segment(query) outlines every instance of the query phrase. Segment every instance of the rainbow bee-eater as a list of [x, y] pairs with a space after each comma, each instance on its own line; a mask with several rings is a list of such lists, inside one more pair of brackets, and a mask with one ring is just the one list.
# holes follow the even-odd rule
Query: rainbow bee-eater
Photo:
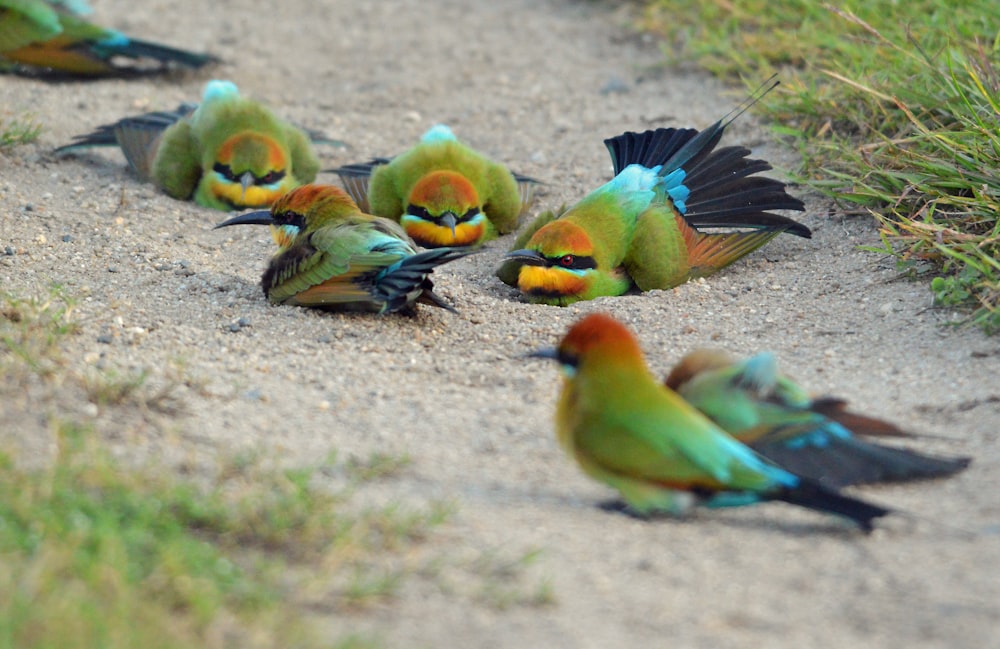
[[83, 0], [0, 0], [0, 61], [29, 70], [40, 70], [67, 76], [94, 78], [166, 71], [175, 65], [190, 68], [197, 68], [218, 60], [211, 55], [191, 52], [129, 37], [117, 31], [97, 26], [83, 19], [92, 11]]
[[235, 210], [270, 206], [276, 199], [291, 189], [315, 179], [320, 164], [310, 140], [319, 137], [279, 118], [258, 102], [241, 96], [233, 82], [213, 80], [206, 85], [200, 105], [185, 104], [173, 112], [156, 112], [123, 119], [113, 124], [100, 127], [92, 133], [75, 137], [75, 143], [58, 148], [57, 153], [73, 152], [92, 146], [119, 146], [139, 178], [151, 181], [172, 197], [221, 210]]
[[410, 236], [422, 247], [477, 245], [500, 234], [516, 229], [521, 215], [531, 203], [537, 181], [511, 172], [503, 165], [489, 159], [458, 140], [448, 126], [436, 125], [425, 133], [418, 144], [406, 152], [391, 159], [377, 158], [368, 163], [349, 165], [335, 169], [345, 187], [359, 205], [376, 215], [399, 221]]
[[344, 191], [335, 186], [312, 184], [297, 188], [277, 200], [268, 211], [249, 212], [227, 220], [216, 227], [244, 224], [267, 224], [279, 251], [271, 259], [261, 279], [261, 285], [265, 295], [272, 303], [341, 310], [387, 313], [413, 310], [415, 303], [422, 302], [454, 311], [452, 307], [433, 291], [433, 284], [428, 277], [435, 267], [470, 254], [470, 249], [441, 248], [418, 253], [413, 242], [396, 222], [364, 213]]
[[847, 517], [869, 531], [873, 520], [890, 513], [888, 509], [846, 496], [821, 484], [786, 471], [731, 436], [662, 383], [648, 369], [637, 341], [627, 328], [608, 314], [590, 314], [573, 325], [555, 349], [537, 350], [533, 355], [557, 360], [566, 375], [556, 414], [556, 432], [560, 443], [587, 475], [618, 490], [630, 512], [643, 516], [658, 513], [682, 514], [693, 502], [704, 501], [711, 506], [733, 506], [776, 500]]
[[829, 397], [814, 399], [800, 386], [778, 371], [775, 355], [765, 352], [738, 362], [720, 350], [701, 349], [688, 354], [670, 373], [665, 384], [729, 433], [785, 469], [832, 487], [866, 483], [903, 481], [947, 476], [967, 468], [971, 460], [967, 457], [939, 458], [896, 447], [873, 443], [859, 437], [914, 437], [893, 424], [847, 410], [844, 400]]
[[[732, 117], [723, 118], [704, 130], [664, 128], [638, 133], [628, 132], [604, 141], [613, 160], [615, 178], [558, 215], [547, 212], [520, 237], [498, 273], [501, 279], [516, 286], [531, 301], [560, 306], [601, 296], [621, 295], [632, 289], [646, 290], [671, 288], [694, 278], [711, 275], [761, 246], [782, 232], [808, 238], [812, 235], [808, 227], [768, 210], [804, 210], [803, 203], [787, 194], [783, 182], [753, 175], [771, 168], [766, 161], [747, 158], [750, 150], [736, 146], [715, 149], [727, 126], [774, 85], [746, 100]], [[727, 228], [725, 232], [709, 232], [718, 228]]]

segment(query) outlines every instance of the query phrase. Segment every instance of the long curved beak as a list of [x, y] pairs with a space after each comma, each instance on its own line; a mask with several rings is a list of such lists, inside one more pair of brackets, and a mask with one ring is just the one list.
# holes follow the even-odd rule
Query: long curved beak
[[441, 224], [449, 227], [451, 231], [453, 239], [456, 235], [456, 223], [457, 225], [456, 215], [450, 211], [446, 211], [441, 215], [440, 220]]
[[547, 347], [543, 348], [540, 348], [524, 355], [524, 358], [539, 358], [555, 360], [559, 360], [559, 353], [557, 348], [553, 347]]
[[255, 184], [255, 177], [249, 170], [240, 176], [240, 184], [242, 189], [241, 200], [245, 199], [246, 192], [248, 188]]
[[249, 212], [238, 215], [216, 225], [213, 229], [216, 229], [233, 225], [251, 224], [262, 225], [273, 225], [273, 218], [270, 210], [259, 210], [257, 211]]
[[520, 249], [509, 252], [504, 256], [504, 260], [517, 261], [524, 265], [535, 266], [545, 266], [549, 264], [546, 258], [536, 251], [528, 249]]

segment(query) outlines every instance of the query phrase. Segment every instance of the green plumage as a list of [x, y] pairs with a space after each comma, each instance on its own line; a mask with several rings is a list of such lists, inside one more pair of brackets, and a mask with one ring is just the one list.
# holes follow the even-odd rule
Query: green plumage
[[[748, 159], [749, 150], [737, 146], [714, 150], [727, 124], [720, 121], [702, 132], [691, 129], [659, 129], [642, 133], [627, 133], [605, 141], [614, 161], [616, 177], [555, 218], [546, 212], [545, 221], [531, 225], [532, 235], [508, 254], [498, 274], [502, 281], [518, 287], [529, 301], [560, 305], [611, 295], [620, 295], [633, 288], [645, 290], [672, 288], [690, 279], [711, 275], [785, 232], [809, 238], [810, 229], [792, 220], [768, 211], [778, 209], [802, 210], [804, 204], [788, 195], [780, 181], [752, 176], [771, 167], [764, 161]], [[740, 228], [736, 231], [702, 232], [713, 228]]]
[[18, 71], [32, 71], [86, 78], [97, 78], [162, 72], [174, 65], [197, 68], [218, 60], [211, 55], [192, 52], [129, 37], [114, 30], [98, 26], [81, 17], [90, 13], [90, 8], [82, 1], [0, 0], [0, 59], [18, 67]]
[[788, 470], [832, 487], [864, 483], [905, 481], [946, 476], [962, 470], [971, 462], [967, 457], [941, 458], [865, 440], [859, 436], [903, 437], [911, 436], [886, 422], [847, 411], [840, 400], [827, 398], [813, 401], [803, 389], [778, 371], [773, 354], [762, 354], [737, 362], [718, 351], [702, 350], [685, 357], [667, 380], [667, 385], [676, 389], [683, 398], [729, 433]]
[[319, 169], [319, 162], [307, 132], [284, 121], [258, 102], [242, 97], [231, 82], [213, 81], [207, 85], [201, 105], [184, 104], [175, 112], [156, 112], [128, 118], [75, 138], [75, 142], [57, 149], [57, 153], [75, 152], [91, 146], [119, 146], [139, 178], [151, 181], [172, 197], [182, 200], [192, 200], [204, 206], [224, 210], [268, 206], [287, 191], [314, 179]]
[[417, 145], [393, 159], [377, 158], [368, 163], [349, 165], [336, 169], [345, 188], [360, 206], [374, 214], [401, 222], [408, 233], [419, 244], [426, 247], [462, 245], [475, 245], [516, 228], [521, 215], [532, 201], [536, 180], [517, 175], [456, 139], [447, 126], [437, 125], [428, 131]]
[[770, 500], [778, 500], [851, 518], [868, 531], [872, 520], [887, 514], [889, 510], [842, 495], [833, 490], [782, 469], [739, 442], [654, 377], [644, 363], [637, 341], [623, 325], [605, 314], [590, 314], [574, 324], [555, 350], [540, 350], [533, 355], [559, 360], [566, 376], [556, 413], [556, 432], [561, 445], [589, 476], [618, 490], [630, 511], [644, 516], [660, 512], [678, 514], [700, 499], [716, 506], [741, 505]]
[[232, 218], [216, 227], [244, 224], [269, 224], [280, 250], [270, 261], [261, 278], [261, 286], [268, 299], [274, 303], [327, 309], [387, 313], [412, 310], [416, 303], [421, 302], [454, 311], [450, 305], [434, 293], [429, 276], [435, 267], [470, 254], [468, 249], [440, 248], [420, 253], [400, 225], [390, 220], [363, 213], [342, 189], [328, 185], [305, 185], [287, 193], [274, 203], [270, 211], [245, 213]]
[[417, 180], [431, 170], [444, 169], [458, 171], [475, 186], [490, 225], [488, 238], [511, 231], [517, 226], [522, 207], [520, 194], [514, 177], [504, 166], [494, 162], [458, 141], [447, 141], [432, 143], [424, 143], [395, 158], [389, 163], [375, 168], [369, 185], [368, 200], [373, 214], [398, 219], [406, 211], [405, 201]]

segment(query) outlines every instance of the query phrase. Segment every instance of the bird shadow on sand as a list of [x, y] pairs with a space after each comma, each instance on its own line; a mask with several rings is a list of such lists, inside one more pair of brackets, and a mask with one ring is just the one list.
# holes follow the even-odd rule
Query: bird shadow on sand
[[[728, 526], [735, 529], [772, 532], [777, 531], [790, 536], [799, 537], [821, 536], [865, 537], [864, 531], [848, 522], [829, 517], [826, 521], [820, 520], [814, 523], [793, 521], [780, 521], [765, 515], [752, 518], [734, 517], [722, 515], [720, 510], [715, 510], [721, 514], [713, 517], [712, 522]], [[597, 508], [611, 514], [624, 516], [652, 524], [663, 523], [684, 524], [707, 523], [707, 519], [700, 515], [712, 511], [705, 508], [697, 508], [682, 516], [667, 514], [642, 515], [631, 510], [621, 499], [611, 499], [597, 503]]]

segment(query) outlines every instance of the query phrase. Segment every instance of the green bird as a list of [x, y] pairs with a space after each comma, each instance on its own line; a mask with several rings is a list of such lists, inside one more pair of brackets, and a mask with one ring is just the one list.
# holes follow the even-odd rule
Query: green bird
[[571, 327], [556, 349], [537, 350], [532, 356], [556, 359], [566, 375], [556, 413], [556, 432], [561, 445], [587, 475], [619, 491], [629, 511], [644, 517], [658, 512], [678, 514], [698, 500], [712, 506], [733, 506], [775, 500], [846, 517], [866, 531], [872, 528], [872, 520], [887, 515], [891, 510], [840, 494], [835, 490], [783, 469], [735, 439], [654, 377], [645, 363], [637, 340], [625, 326], [607, 314], [596, 313], [586, 316]]
[[319, 140], [319, 136], [288, 123], [257, 102], [242, 96], [233, 82], [214, 80], [206, 85], [200, 105], [185, 104], [173, 112], [155, 112], [124, 119], [75, 138], [73, 143], [56, 149], [57, 154], [73, 153], [87, 147], [104, 146], [120, 147], [134, 172], [143, 180], [151, 181], [171, 197], [182, 200], [192, 200], [203, 206], [221, 210], [267, 207], [291, 189], [314, 180], [320, 165], [310, 140]]
[[517, 227], [521, 215], [532, 202], [537, 181], [511, 172], [503, 165], [493, 161], [459, 141], [447, 126], [437, 125], [430, 129], [412, 149], [392, 159], [377, 158], [367, 163], [349, 165], [335, 169], [345, 187], [359, 205], [373, 214], [399, 221], [409, 235], [422, 247], [477, 245], [500, 234], [511, 232]]
[[0, 60], [20, 71], [39, 71], [72, 77], [97, 78], [164, 72], [175, 66], [198, 68], [219, 60], [212, 55], [192, 52], [130, 37], [120, 32], [93, 24], [83, 18], [93, 12], [84, 0], [0, 0]]
[[434, 292], [429, 276], [435, 267], [473, 253], [470, 249], [441, 248], [418, 253], [415, 246], [397, 222], [363, 213], [345, 191], [335, 186], [311, 184], [295, 189], [278, 199], [269, 210], [241, 214], [219, 224], [217, 228], [243, 224], [265, 224], [271, 226], [272, 235], [279, 249], [270, 261], [261, 279], [263, 293], [272, 303], [350, 311], [367, 311], [380, 313], [411, 312], [416, 304], [421, 302], [454, 311], [453, 307]]
[[972, 460], [967, 457], [941, 458], [865, 440], [860, 437], [914, 437], [893, 424], [847, 410], [844, 400], [830, 397], [814, 399], [799, 385], [778, 372], [775, 356], [767, 351], [738, 362], [720, 350], [701, 349], [686, 355], [667, 377], [665, 384], [727, 432], [785, 469], [832, 487], [866, 483], [906, 481], [947, 476], [965, 469]]
[[[787, 194], [783, 182], [753, 175], [771, 168], [767, 161], [748, 159], [749, 149], [735, 146], [715, 149], [727, 126], [776, 84], [750, 97], [731, 117], [723, 118], [705, 130], [664, 128], [638, 133], [629, 132], [604, 141], [613, 159], [615, 177], [568, 209], [544, 213], [517, 241], [497, 273], [501, 280], [517, 287], [529, 301], [561, 306], [598, 297], [621, 295], [632, 289], [646, 290], [671, 288], [694, 278], [709, 276], [760, 247], [782, 232], [806, 238], [812, 236], [808, 227], [768, 210], [804, 210], [803, 203]], [[719, 228], [727, 228], [725, 232], [706, 232]]]

